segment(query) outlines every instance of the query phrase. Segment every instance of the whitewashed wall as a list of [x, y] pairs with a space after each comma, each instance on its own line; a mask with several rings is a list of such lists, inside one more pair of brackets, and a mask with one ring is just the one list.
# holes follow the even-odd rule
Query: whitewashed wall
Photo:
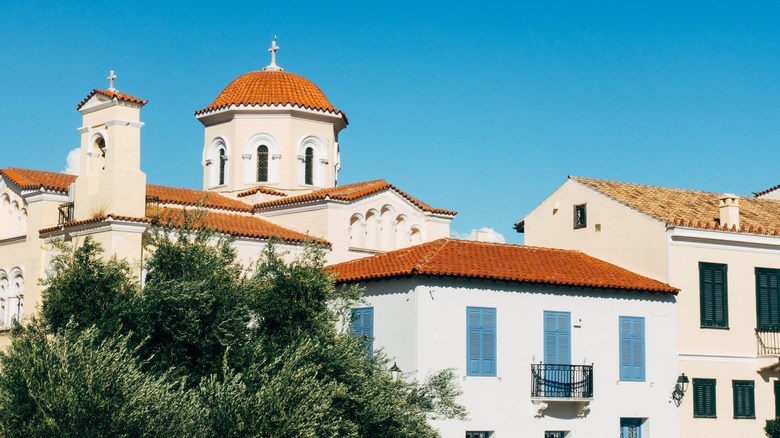
[[[455, 368], [464, 393], [460, 400], [470, 411], [470, 421], [434, 421], [444, 437], [464, 437], [466, 431], [494, 431], [494, 438], [525, 436], [542, 438], [544, 430], [568, 430], [572, 438], [583, 437], [617, 436], [621, 417], [646, 418], [642, 437], [679, 437], [678, 410], [671, 401], [670, 396], [677, 378], [675, 298], [670, 295], [633, 292], [616, 292], [450, 279], [407, 279], [366, 283], [366, 299], [374, 308], [375, 348], [383, 347], [388, 356], [395, 357], [403, 372], [413, 372], [421, 380], [430, 372], [444, 368]], [[574, 405], [551, 403], [542, 418], [536, 418], [531, 399], [531, 363], [543, 361], [543, 314], [545, 310], [572, 312], [572, 363], [577, 364], [594, 364], [594, 399], [585, 418], [577, 419]], [[468, 306], [497, 308], [497, 377], [466, 377], [466, 310]], [[619, 316], [640, 316], [645, 318], [646, 360], [646, 382], [619, 382]]]

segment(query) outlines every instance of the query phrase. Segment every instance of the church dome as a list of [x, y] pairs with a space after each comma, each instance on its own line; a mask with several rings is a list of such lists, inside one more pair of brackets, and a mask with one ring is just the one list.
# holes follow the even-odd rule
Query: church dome
[[247, 73], [240, 76], [231, 82], [217, 97], [209, 106], [196, 112], [196, 116], [213, 111], [235, 106], [291, 106], [343, 115], [341, 111], [334, 108], [322, 91], [312, 82], [304, 77], [280, 70], [262, 70]]

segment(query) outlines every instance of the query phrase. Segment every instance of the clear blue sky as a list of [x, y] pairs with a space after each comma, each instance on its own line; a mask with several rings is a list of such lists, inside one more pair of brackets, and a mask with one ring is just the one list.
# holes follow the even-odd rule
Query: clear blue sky
[[382, 178], [436, 207], [459, 211], [451, 230], [464, 234], [475, 228], [491, 227], [513, 242], [523, 241], [511, 227], [571, 175], [747, 195], [780, 183], [780, 1], [730, 2], [478, 2], [189, 2], [180, 7], [166, 2], [49, 2], [0, 0], [0, 57], [2, 166], [63, 171], [68, 151], [79, 145], [80, 115], [74, 107], [92, 88], [106, 88], [109, 69], [117, 71], [117, 89], [150, 101], [142, 112], [142, 166], [150, 183], [200, 189], [203, 131], [192, 112], [207, 106], [233, 78], [269, 64], [268, 48], [274, 35], [278, 35], [278, 65], [317, 83], [336, 107], [346, 112], [351, 124], [342, 134], [342, 183]]

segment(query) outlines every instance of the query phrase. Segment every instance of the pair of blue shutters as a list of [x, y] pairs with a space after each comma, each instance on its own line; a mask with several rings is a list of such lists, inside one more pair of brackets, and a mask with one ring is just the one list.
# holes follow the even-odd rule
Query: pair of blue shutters
[[633, 317], [621, 316], [619, 319], [619, 328], [620, 344], [619, 348], [620, 364], [620, 381], [645, 381], [645, 326], [643, 317]]
[[467, 307], [467, 376], [496, 376], [496, 308]]
[[571, 384], [571, 317], [570, 312], [544, 311], [544, 318], [544, 392], [547, 396], [556, 397], [571, 397]]
[[352, 315], [351, 328], [354, 336], [359, 337], [364, 337], [365, 341], [365, 347], [370, 358], [373, 354], [373, 341], [374, 335], [373, 331], [374, 319], [374, 311], [373, 307], [366, 307], [364, 308], [357, 308], [352, 310]]

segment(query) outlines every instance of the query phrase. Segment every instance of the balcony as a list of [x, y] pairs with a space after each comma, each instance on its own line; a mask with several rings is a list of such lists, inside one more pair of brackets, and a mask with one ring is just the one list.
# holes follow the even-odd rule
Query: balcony
[[578, 407], [577, 417], [584, 417], [589, 409], [589, 404], [593, 397], [593, 365], [547, 364], [531, 364], [532, 380], [531, 400], [537, 410], [536, 416], [540, 417], [551, 402], [573, 403]]
[[757, 341], [757, 355], [760, 357], [780, 357], [780, 328], [756, 328], [755, 333]]

